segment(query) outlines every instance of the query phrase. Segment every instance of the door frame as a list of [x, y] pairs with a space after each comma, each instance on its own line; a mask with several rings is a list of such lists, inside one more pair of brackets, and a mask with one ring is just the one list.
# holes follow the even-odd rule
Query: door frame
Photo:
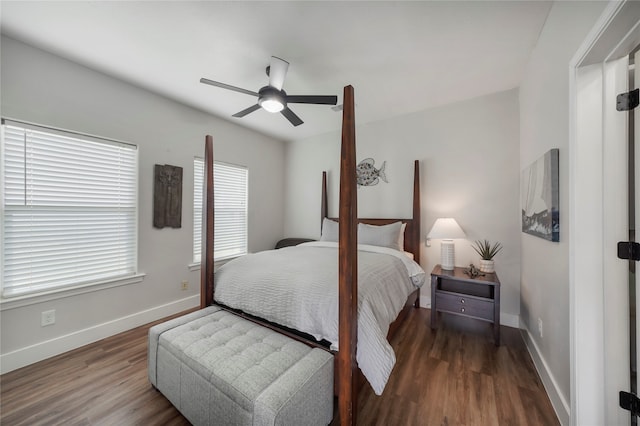
[[[569, 130], [569, 269], [570, 291], [570, 384], [570, 425], [597, 424], [606, 424], [606, 391], [605, 362], [606, 357], [605, 300], [604, 252], [603, 247], [605, 226], [603, 209], [605, 180], [602, 157], [604, 142], [604, 133], [588, 135], [581, 134], [577, 116], [579, 97], [577, 80], [578, 69], [586, 65], [603, 62], [612, 54], [619, 57], [630, 52], [637, 43], [619, 43], [638, 31], [638, 20], [640, 16], [640, 2], [611, 0], [569, 64], [570, 125]], [[603, 113], [600, 118], [599, 129], [603, 128]], [[605, 102], [600, 91], [600, 105]]]

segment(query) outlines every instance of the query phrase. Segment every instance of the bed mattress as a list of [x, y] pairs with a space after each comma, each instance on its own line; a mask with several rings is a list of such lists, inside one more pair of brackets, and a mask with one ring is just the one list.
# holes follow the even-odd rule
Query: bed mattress
[[[215, 300], [220, 303], [267, 320], [311, 335], [317, 339], [330, 341], [333, 349], [338, 350], [338, 249], [336, 243], [324, 242], [311, 242], [292, 247], [246, 255], [225, 264], [215, 273]], [[392, 249], [374, 246], [358, 245], [358, 336], [357, 363], [376, 394], [381, 395], [395, 363], [395, 354], [386, 337], [390, 324], [395, 320], [410, 294], [423, 284], [425, 274], [418, 264], [403, 253]]]

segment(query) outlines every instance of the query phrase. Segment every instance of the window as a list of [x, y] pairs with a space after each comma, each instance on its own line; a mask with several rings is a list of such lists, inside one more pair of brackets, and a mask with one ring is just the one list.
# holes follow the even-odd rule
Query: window
[[67, 287], [93, 284], [133, 276], [137, 271], [137, 147], [133, 145], [3, 120], [1, 144], [2, 160], [2, 297], [7, 298], [44, 292]]
[[[247, 230], [248, 170], [244, 167], [214, 161], [214, 215], [215, 219], [214, 234], [214, 260], [221, 260], [242, 255], [247, 253]], [[194, 249], [194, 263], [200, 263], [202, 247], [201, 243], [202, 223], [204, 161], [197, 157], [194, 161]]]

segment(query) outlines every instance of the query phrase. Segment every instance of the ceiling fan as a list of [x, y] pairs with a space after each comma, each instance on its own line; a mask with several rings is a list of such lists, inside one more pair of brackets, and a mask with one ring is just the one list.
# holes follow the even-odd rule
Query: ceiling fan
[[269, 77], [269, 84], [263, 87], [257, 92], [252, 91], [204, 78], [200, 78], [200, 82], [206, 84], [254, 96], [258, 98], [257, 104], [249, 107], [233, 115], [233, 117], [241, 118], [261, 108], [273, 113], [280, 112], [294, 127], [304, 123], [287, 105], [291, 103], [330, 105], [337, 105], [337, 96], [301, 95], [289, 95], [282, 89], [285, 77], [288, 69], [289, 63], [272, 55], [270, 65], [266, 68], [266, 72]]

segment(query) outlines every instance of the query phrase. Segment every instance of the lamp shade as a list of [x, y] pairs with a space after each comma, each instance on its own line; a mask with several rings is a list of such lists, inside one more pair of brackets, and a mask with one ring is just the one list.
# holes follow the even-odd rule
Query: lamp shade
[[438, 218], [429, 232], [427, 236], [428, 238], [437, 239], [454, 239], [465, 238], [466, 235], [454, 218]]
[[455, 251], [453, 239], [465, 238], [466, 236], [464, 232], [454, 218], [438, 218], [435, 222], [427, 237], [433, 239], [441, 239], [441, 268], [444, 270], [454, 270], [455, 266]]

